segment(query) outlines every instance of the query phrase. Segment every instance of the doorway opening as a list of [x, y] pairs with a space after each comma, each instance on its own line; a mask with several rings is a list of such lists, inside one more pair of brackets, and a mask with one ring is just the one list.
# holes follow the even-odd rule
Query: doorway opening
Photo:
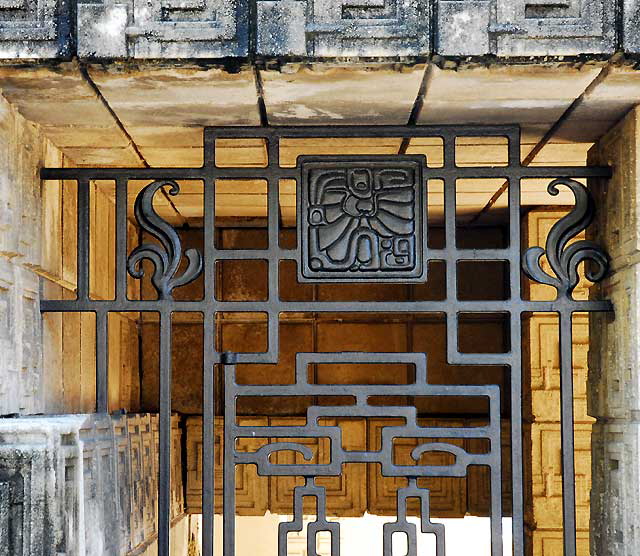
[[[580, 237], [595, 209], [583, 180], [610, 175], [608, 168], [521, 166], [518, 127], [415, 126], [205, 129], [203, 163], [200, 168], [44, 168], [43, 179], [73, 181], [76, 296], [51, 296], [40, 305], [44, 314], [81, 319], [79, 337], [94, 343], [96, 412], [120, 410], [123, 390], [138, 391], [140, 408], [158, 413], [157, 519], [159, 555], [169, 555], [173, 505], [181, 499], [187, 512], [202, 516], [201, 554], [243, 555], [244, 542], [264, 525], [270, 554], [296, 554], [301, 542], [307, 554], [349, 554], [347, 545], [363, 532], [384, 555], [428, 553], [453, 556], [462, 531], [489, 555], [523, 554], [538, 488], [532, 462], [550, 445], [561, 447], [560, 475], [561, 539], [567, 554], [577, 554], [576, 489], [576, 435], [588, 426], [575, 409], [575, 332], [586, 312], [612, 310], [608, 302], [587, 299], [585, 278], [596, 283], [607, 270], [607, 258], [598, 246]], [[537, 423], [534, 384], [540, 380], [556, 384], [548, 421]], [[551, 361], [532, 366], [531, 339], [551, 348]], [[544, 195], [545, 213], [531, 216]], [[184, 440], [176, 443], [174, 431], [182, 427]]]

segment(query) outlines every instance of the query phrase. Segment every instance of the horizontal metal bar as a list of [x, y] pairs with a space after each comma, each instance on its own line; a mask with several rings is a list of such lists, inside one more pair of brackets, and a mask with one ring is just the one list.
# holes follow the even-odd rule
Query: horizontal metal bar
[[[480, 386], [439, 385], [410, 383], [412, 384], [386, 385], [381, 384], [371, 385], [336, 384], [320, 385], [313, 384], [240, 386], [233, 388], [238, 397], [247, 396], [256, 397], [265, 396], [291, 397], [302, 396], [360, 396], [364, 397], [379, 396], [434, 396], [455, 397], [460, 396], [483, 397], [497, 397], [498, 389]], [[333, 363], [341, 363], [340, 354], [332, 353], [334, 357]], [[329, 407], [328, 412], [332, 409], [328, 406], [319, 406], [319, 410]], [[355, 406], [346, 405], [339, 407], [350, 408]]]
[[[246, 168], [237, 167], [225, 168], [203, 168], [42, 168], [40, 174], [42, 180], [113, 180], [117, 179], [144, 180], [170, 179], [175, 180], [203, 180], [209, 178], [218, 180], [227, 179], [294, 179], [299, 177], [299, 167], [280, 167]], [[576, 178], [587, 177], [611, 177], [611, 169], [607, 167], [590, 167], [578, 166], [556, 167], [523, 167], [519, 166], [503, 167], [460, 167], [453, 166], [441, 168], [424, 168], [424, 179], [500, 179], [513, 180], [531, 178], [553, 178], [563, 176]]]
[[205, 128], [205, 134], [209, 134], [217, 138], [263, 138], [267, 139], [271, 137], [284, 138], [343, 138], [347, 137], [364, 138], [389, 138], [447, 136], [509, 137], [518, 140], [520, 133], [519, 125], [507, 125], [491, 126], [469, 125], [442, 126], [438, 125], [370, 125], [364, 126], [342, 125], [330, 125], [319, 125], [302, 126], [279, 126], [261, 127], [245, 126], [209, 127]]
[[[369, 302], [330, 302], [310, 301], [300, 302], [278, 301], [257, 301], [253, 302], [241, 301], [177, 301], [168, 299], [159, 300], [41, 300], [41, 312], [93, 312], [97, 311], [120, 312], [154, 312], [168, 309], [177, 312], [201, 312], [208, 311], [250, 313], [262, 312], [269, 313], [306, 312], [360, 313], [443, 313], [451, 309], [451, 300], [432, 301]], [[564, 310], [572, 312], [604, 312], [614, 310], [610, 301], [570, 300], [563, 299], [556, 301], [501, 300], [491, 301], [456, 301], [455, 308], [457, 313], [496, 313], [557, 312]]]
[[219, 179], [260, 179], [265, 180], [269, 177], [288, 179], [299, 177], [299, 169], [294, 167], [264, 167], [258, 168], [254, 167], [248, 168], [238, 167], [208, 168], [204, 167], [194, 168], [84, 168], [42, 168], [40, 172], [41, 180], [73, 180], [77, 179], [94, 180], [114, 180], [118, 178], [132, 180], [157, 180], [161, 179], [182, 180], [204, 180], [208, 178]]
[[470, 261], [509, 261], [514, 255], [513, 250], [509, 248], [501, 249], [467, 249], [445, 248], [443, 249], [428, 249], [429, 261], [434, 261], [449, 260], [461, 262]]
[[610, 178], [612, 175], [612, 169], [608, 167], [593, 166], [589, 167], [582, 166], [552, 167], [536, 167], [526, 166], [519, 169], [518, 173], [521, 178], [545, 178], [568, 177], [576, 178], [583, 177], [595, 177]]

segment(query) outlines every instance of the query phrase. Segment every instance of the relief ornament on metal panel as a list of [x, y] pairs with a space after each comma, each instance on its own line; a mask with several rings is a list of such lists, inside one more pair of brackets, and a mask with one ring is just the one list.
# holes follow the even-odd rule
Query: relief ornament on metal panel
[[361, 281], [418, 281], [424, 279], [423, 249], [425, 240], [424, 187], [422, 176], [423, 157], [385, 157], [376, 156], [367, 158], [349, 157], [302, 157], [301, 201], [298, 208], [299, 235], [302, 261], [300, 278], [304, 280]]

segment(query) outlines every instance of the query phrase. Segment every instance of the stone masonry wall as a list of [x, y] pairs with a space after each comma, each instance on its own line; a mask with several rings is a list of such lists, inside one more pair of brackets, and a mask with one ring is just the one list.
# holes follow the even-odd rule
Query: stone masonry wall
[[637, 296], [640, 289], [640, 133], [640, 111], [636, 108], [591, 150], [590, 163], [611, 165], [615, 172], [609, 182], [598, 180], [593, 185], [593, 192], [597, 195], [598, 217], [597, 241], [603, 245], [611, 256], [611, 274], [603, 283], [603, 296], [613, 300], [616, 315], [594, 315], [591, 321], [592, 346], [589, 364], [589, 414], [596, 418], [593, 436], [593, 480], [591, 502], [592, 552], [594, 556], [632, 556], [640, 553], [640, 390], [640, 301]]

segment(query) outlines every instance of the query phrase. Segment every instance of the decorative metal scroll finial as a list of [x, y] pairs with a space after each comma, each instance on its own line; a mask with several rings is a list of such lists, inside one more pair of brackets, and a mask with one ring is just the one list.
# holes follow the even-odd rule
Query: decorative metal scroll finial
[[159, 299], [170, 299], [174, 288], [190, 283], [198, 277], [202, 270], [202, 257], [200, 252], [193, 248], [187, 249], [184, 253], [188, 261], [187, 267], [182, 274], [176, 275], [182, 259], [182, 245], [178, 234], [174, 228], [159, 216], [153, 207], [153, 198], [156, 193], [165, 186], [170, 186], [168, 193], [173, 196], [177, 195], [181, 189], [174, 180], [159, 180], [151, 183], [143, 188], [137, 196], [134, 207], [135, 218], [142, 228], [160, 241], [160, 245], [153, 243], [143, 243], [137, 247], [130, 253], [127, 263], [127, 269], [130, 275], [135, 278], [142, 278], [144, 274], [141, 262], [145, 259], [150, 260], [154, 266], [154, 271], [151, 280], [158, 293]]
[[[526, 250], [522, 257], [522, 268], [526, 275], [534, 281], [556, 287], [559, 298], [563, 296], [571, 299], [573, 291], [579, 282], [578, 267], [581, 262], [589, 260], [593, 263], [593, 267], [588, 267], [585, 274], [588, 280], [595, 283], [603, 279], [609, 269], [609, 257], [600, 246], [590, 240], [580, 240], [568, 245], [569, 241], [589, 226], [595, 214], [595, 204], [589, 190], [578, 181], [568, 178], [560, 178], [551, 182], [547, 188], [549, 194], [555, 196], [559, 194], [558, 185], [564, 185], [570, 188], [574, 195], [575, 205], [572, 211], [553, 225], [547, 237], [545, 249], [536, 246]], [[541, 258], [545, 254], [555, 277], [542, 270]]]

